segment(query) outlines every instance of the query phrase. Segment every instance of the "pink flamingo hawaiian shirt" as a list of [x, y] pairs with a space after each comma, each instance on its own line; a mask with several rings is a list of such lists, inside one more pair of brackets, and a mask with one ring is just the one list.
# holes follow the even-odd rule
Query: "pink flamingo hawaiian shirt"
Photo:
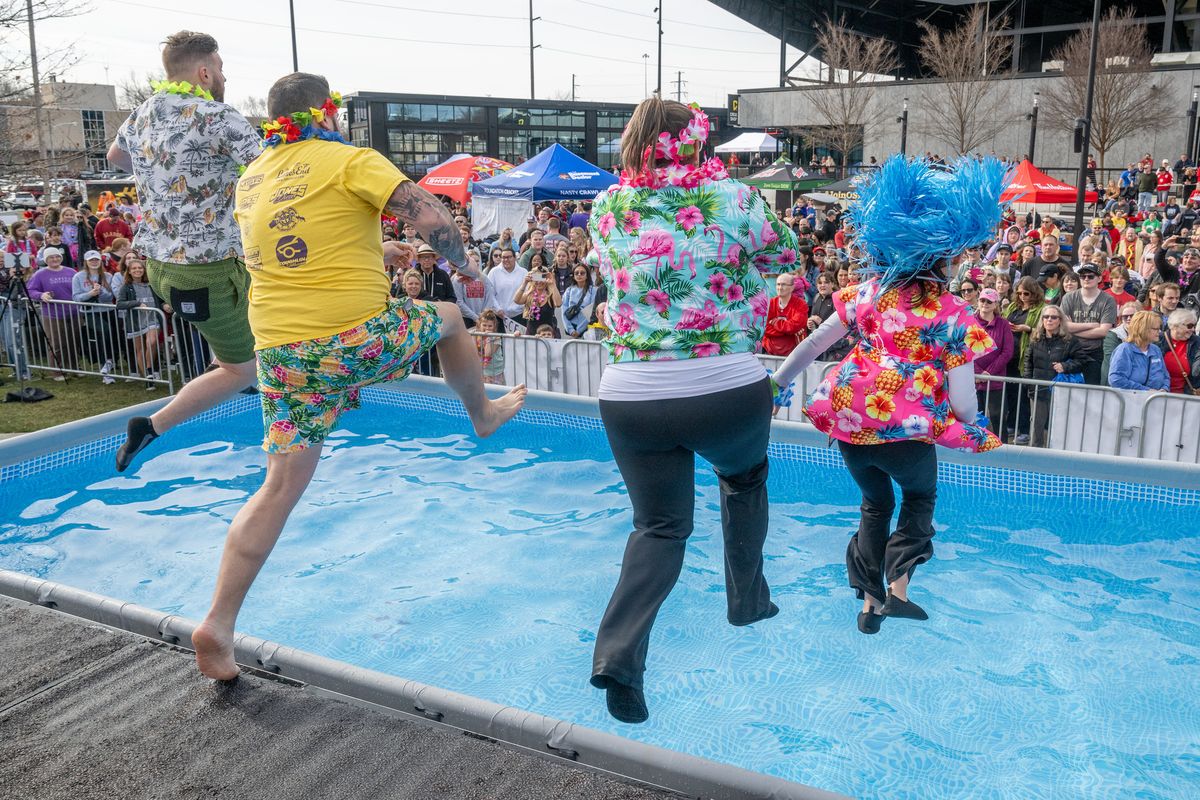
[[612, 333], [606, 341], [612, 362], [675, 360], [756, 351], [762, 338], [770, 298], [761, 273], [791, 271], [798, 260], [796, 235], [775, 216], [761, 196], [737, 180], [704, 180], [692, 189], [672, 184], [658, 189], [616, 184], [594, 200], [589, 226], [608, 294], [607, 322]]

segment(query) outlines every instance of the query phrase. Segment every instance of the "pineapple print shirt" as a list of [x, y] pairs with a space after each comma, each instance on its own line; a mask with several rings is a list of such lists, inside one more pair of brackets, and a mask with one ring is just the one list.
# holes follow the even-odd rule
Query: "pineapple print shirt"
[[235, 187], [242, 168], [255, 159], [261, 151], [261, 138], [233, 106], [192, 96], [157, 92], [140, 105], [120, 127], [115, 143], [130, 154], [136, 186], [144, 215], [133, 246], [153, 260], [178, 264], [205, 264], [242, 256], [241, 236], [233, 215]]
[[611, 363], [686, 359], [755, 352], [763, 335], [770, 297], [762, 273], [792, 271], [798, 258], [795, 234], [774, 215], [760, 195], [735, 179], [704, 180], [694, 188], [671, 186], [656, 189], [617, 184], [601, 193], [594, 202], [588, 226], [608, 295], [606, 323], [612, 332], [606, 341]]
[[847, 329], [857, 329], [860, 341], [808, 398], [804, 410], [814, 426], [838, 440], [856, 444], [883, 444], [894, 441], [915, 440], [966, 451], [983, 452], [1001, 445], [997, 437], [987, 429], [956, 419], [950, 405], [946, 376], [949, 371], [997, 348], [963, 300], [944, 291], [938, 283], [916, 283], [879, 294], [879, 283], [873, 279], [841, 290], [833, 295], [836, 312]]

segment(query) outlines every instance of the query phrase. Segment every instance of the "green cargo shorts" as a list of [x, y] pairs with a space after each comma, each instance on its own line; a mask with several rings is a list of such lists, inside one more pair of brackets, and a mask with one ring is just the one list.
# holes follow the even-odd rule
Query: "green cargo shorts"
[[218, 360], [231, 365], [255, 361], [254, 339], [248, 320], [248, 300], [250, 276], [241, 258], [229, 258], [221, 261], [201, 264], [176, 264], [147, 259], [147, 274], [153, 290], [182, 318], [195, 326], [209, 345]]

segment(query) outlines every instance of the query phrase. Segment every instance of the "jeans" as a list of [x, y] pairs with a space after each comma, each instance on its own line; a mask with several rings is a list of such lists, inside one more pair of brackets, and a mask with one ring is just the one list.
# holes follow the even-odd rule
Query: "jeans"
[[[915, 441], [896, 442], [882, 445], [857, 445], [839, 441], [839, 448], [848, 470], [862, 492], [860, 526], [847, 547], [846, 558], [849, 583], [861, 600], [867, 593], [881, 603], [886, 600], [885, 582], [891, 584], [902, 576], [911, 575], [916, 566], [929, 560], [933, 553], [933, 513], [936, 502], [937, 463], [934, 445]], [[891, 521], [895, 503], [893, 480], [900, 486], [902, 493], [898, 523], [895, 531], [891, 533]]]
[[683, 565], [687, 539], [693, 531], [695, 504], [695, 457], [697, 453], [713, 465], [719, 481], [728, 621], [741, 626], [760, 619], [770, 608], [770, 592], [763, 575], [762, 550], [768, 528], [767, 467], [766, 455], [772, 406], [769, 382], [765, 379], [746, 386], [695, 397], [646, 401], [599, 401], [600, 411], [614, 457], [628, 490], [633, 510], [634, 530], [626, 545], [620, 576], [597, 633], [592, 683], [602, 689], [608, 677], [640, 689], [643, 683], [649, 635], [659, 609], [677, 581]]
[[1142, 212], [1149, 211], [1153, 205], [1155, 200], [1155, 194], [1151, 192], [1139, 192], [1137, 198], [1137, 211]]

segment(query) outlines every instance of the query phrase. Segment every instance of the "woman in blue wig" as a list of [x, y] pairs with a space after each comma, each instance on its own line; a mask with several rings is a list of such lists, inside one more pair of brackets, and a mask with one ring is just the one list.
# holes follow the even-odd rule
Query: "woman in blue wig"
[[[931, 557], [937, 472], [934, 444], [980, 453], [1001, 445], [977, 410], [973, 359], [996, 348], [965, 302], [947, 292], [945, 269], [954, 256], [991, 238], [1001, 218], [1005, 167], [995, 159], [963, 159], [950, 170], [934, 170], [927, 162], [894, 157], [886, 161], [876, 175], [859, 188], [860, 200], [849, 216], [862, 254], [859, 269], [865, 280], [834, 293], [835, 312], [790, 355], [773, 378], [784, 388], [824, 350], [854, 328], [860, 341], [807, 399], [804, 411], [814, 425], [838, 442], [844, 462], [862, 492], [861, 522], [846, 551], [849, 582], [864, 604], [856, 622], [861, 633], [876, 634], [885, 616], [926, 620], [928, 615], [907, 596], [913, 570]], [[902, 491], [898, 526], [890, 532], [894, 506], [893, 479]]]

